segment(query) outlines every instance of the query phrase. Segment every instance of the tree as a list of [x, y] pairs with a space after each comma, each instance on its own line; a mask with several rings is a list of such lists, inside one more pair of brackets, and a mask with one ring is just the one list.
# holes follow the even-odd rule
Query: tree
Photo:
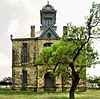
[[97, 83], [99, 87], [100, 90], [100, 78], [97, 82]]
[[[91, 40], [91, 36], [98, 33], [100, 29], [99, 30], [100, 20], [100, 4], [97, 4], [93, 3], [92, 8], [90, 10], [90, 16], [88, 17], [87, 18], [86, 26], [82, 26], [78, 27], [73, 25], [70, 23], [67, 24], [67, 29], [63, 34], [63, 35], [62, 39], [58, 42], [52, 45], [51, 47], [45, 48], [43, 50], [40, 54], [36, 61], [36, 64], [41, 64], [46, 66], [42, 68], [44, 71], [48, 70], [52, 70], [52, 72], [54, 75], [58, 75], [61, 74], [62, 78], [66, 77], [64, 76], [71, 77], [72, 81], [72, 82], [69, 94], [70, 99], [75, 99], [74, 93], [81, 78], [85, 78], [85, 75], [82, 75], [82, 72], [87, 68], [85, 67], [90, 67], [96, 65], [94, 64], [100, 63], [96, 60], [98, 60], [98, 53], [96, 51], [95, 52], [91, 46], [92, 42]], [[70, 69], [70, 72], [66, 72], [69, 71], [66, 69]], [[53, 68], [52, 66], [53, 64]]]
[[2, 78], [4, 79], [0, 81], [0, 85], [12, 85], [12, 78], [10, 77], [4, 77], [6, 78]]
[[[92, 77], [90, 75], [87, 79], [87, 83], [88, 82], [92, 84], [92, 86], [93, 88], [95, 83], [96, 84], [97, 84], [100, 90], [100, 76], [96, 76]], [[96, 86], [95, 86], [96, 89], [98, 87]]]
[[12, 78], [10, 77], [7, 77], [3, 78], [2, 82], [12, 82]]
[[97, 83], [98, 77], [94, 76], [95, 77], [89, 76], [87, 78], [87, 83], [88, 81], [89, 88], [97, 88]]

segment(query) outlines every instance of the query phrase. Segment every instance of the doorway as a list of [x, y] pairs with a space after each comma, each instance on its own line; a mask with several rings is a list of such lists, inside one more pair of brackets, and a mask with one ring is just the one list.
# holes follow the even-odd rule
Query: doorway
[[51, 78], [50, 72], [47, 72], [44, 77], [44, 90], [46, 91], [55, 90], [55, 85], [54, 87], [55, 83], [55, 80], [52, 76]]

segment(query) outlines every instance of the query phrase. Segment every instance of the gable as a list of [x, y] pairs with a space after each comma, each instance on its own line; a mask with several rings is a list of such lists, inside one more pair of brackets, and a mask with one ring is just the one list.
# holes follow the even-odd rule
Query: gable
[[39, 39], [60, 39], [60, 38], [54, 30], [50, 28], [46, 28], [48, 29], [45, 29], [39, 37]]

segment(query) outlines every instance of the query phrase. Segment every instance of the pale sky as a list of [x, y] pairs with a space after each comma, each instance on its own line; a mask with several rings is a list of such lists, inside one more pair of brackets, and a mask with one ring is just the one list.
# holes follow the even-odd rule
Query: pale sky
[[[11, 52], [12, 48], [11, 46], [10, 35], [12, 34], [14, 38], [27, 37], [31, 36], [30, 35], [30, 27], [31, 25], [35, 25], [36, 27], [36, 31], [39, 31], [40, 29], [40, 10], [41, 10], [43, 6], [47, 4], [47, 1], [57, 10], [57, 21], [56, 25], [57, 27], [57, 31], [58, 35], [62, 35], [63, 27], [66, 23], [71, 22], [75, 25], [79, 26], [85, 24], [85, 20], [84, 16], [86, 16], [89, 14], [89, 10], [92, 6], [92, 2], [100, 3], [100, 0], [4, 0], [0, 0], [0, 38], [1, 38], [0, 41], [0, 80], [5, 77], [12, 76], [12, 67], [11, 69], [12, 63], [12, 56]], [[87, 75], [88, 73], [91, 75], [99, 75], [100, 77], [100, 65], [97, 65], [95, 69], [93, 68], [87, 70]], [[95, 40], [95, 49], [99, 51], [99, 55], [100, 53], [99, 49], [100, 47], [100, 40]]]

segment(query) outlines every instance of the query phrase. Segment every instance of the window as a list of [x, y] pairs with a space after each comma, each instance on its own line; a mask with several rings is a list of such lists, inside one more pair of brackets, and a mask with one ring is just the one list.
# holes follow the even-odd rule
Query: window
[[12, 50], [12, 61], [14, 65], [15, 59], [15, 50]]
[[49, 38], [51, 38], [51, 33], [48, 33], [47, 36]]
[[44, 47], [50, 47], [52, 43], [46, 43], [45, 42]]
[[22, 82], [23, 84], [27, 84], [27, 71], [22, 71]]
[[23, 63], [27, 63], [28, 59], [28, 54], [27, 47], [27, 43], [23, 43], [22, 48], [22, 61]]

